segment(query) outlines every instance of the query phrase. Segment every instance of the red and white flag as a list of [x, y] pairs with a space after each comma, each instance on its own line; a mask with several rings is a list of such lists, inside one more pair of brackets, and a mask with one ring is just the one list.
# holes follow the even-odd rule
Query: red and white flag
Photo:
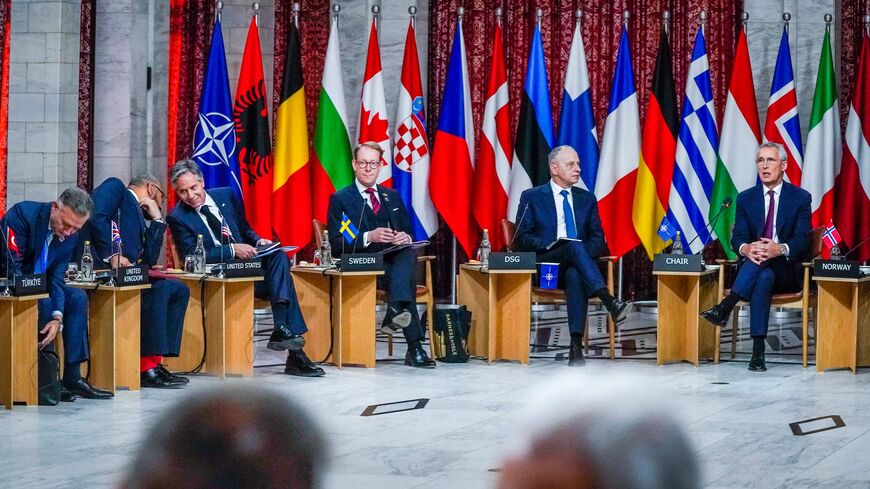
[[857, 78], [848, 115], [841, 169], [835, 181], [835, 192], [834, 220], [846, 244], [851, 248], [861, 247], [849, 257], [862, 261], [870, 259], [870, 243], [861, 244], [870, 234], [870, 176], [870, 43], [866, 34], [863, 38], [857, 73]]
[[473, 213], [481, 229], [489, 229], [489, 238], [493, 250], [501, 250], [504, 242], [500, 227], [500, 221], [507, 217], [508, 196], [510, 181], [512, 146], [509, 117], [510, 109], [501, 26], [496, 23], [491, 60], [482, 125], [480, 147], [475, 176], [475, 188], [473, 196]]
[[8, 241], [7, 246], [8, 250], [18, 256], [20, 253], [17, 243], [16, 238], [14, 231], [11, 227], [7, 227], [7, 233]]
[[392, 186], [392, 150], [388, 130], [388, 119], [386, 109], [378, 36], [376, 25], [373, 18], [368, 44], [368, 51], [362, 90], [359, 124], [357, 130], [357, 139], [358, 143], [376, 142], [382, 149], [381, 169], [377, 181], [380, 185]]
[[823, 235], [823, 241], [825, 248], [829, 250], [834, 247], [838, 245], [842, 239], [840, 234], [836, 227], [830, 219], [826, 225], [825, 231]]

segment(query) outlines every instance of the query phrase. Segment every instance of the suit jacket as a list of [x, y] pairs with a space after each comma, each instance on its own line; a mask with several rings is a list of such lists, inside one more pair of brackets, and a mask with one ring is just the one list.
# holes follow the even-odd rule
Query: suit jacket
[[[329, 199], [327, 224], [330, 237], [330, 243], [333, 255], [337, 257], [341, 255], [343, 250], [348, 252], [352, 250], [370, 252], [376, 252], [382, 250], [392, 245], [378, 243], [372, 243], [367, 247], [363, 248], [363, 233], [374, 230], [377, 226], [370, 211], [364, 211], [368, 206], [366, 199], [360, 194], [355, 182], [350, 185], [334, 193]], [[393, 189], [377, 185], [377, 192], [381, 207], [381, 212], [386, 211], [391, 228], [397, 231], [402, 231], [413, 237], [413, 231], [408, 213], [399, 193]], [[356, 238], [351, 242], [347, 242], [340, 232], [342, 213], [346, 214], [359, 231]]]
[[[11, 229], [14, 234], [19, 253], [11, 252], [11, 273], [7, 269], [7, 241], [2, 238], [3, 258], [0, 262], [0, 268], [6, 275], [19, 274], [32, 274], [36, 263], [42, 251], [49, 229], [49, 218], [52, 204], [24, 201], [11, 207], [0, 224], [4, 230]], [[52, 310], [63, 311], [65, 301], [64, 278], [67, 267], [77, 246], [78, 236], [75, 234], [61, 242], [57, 237], [52, 241], [49, 251], [49, 258], [45, 271]]]
[[[220, 261], [221, 255], [220, 247], [215, 245], [210, 236], [209, 229], [196, 210], [179, 200], [166, 219], [179, 253], [183, 257], [193, 253], [196, 246], [198, 233], [203, 235], [207, 262], [216, 263]], [[209, 189], [207, 192], [215, 202], [224, 218], [236, 243], [245, 243], [254, 247], [261, 238], [248, 223], [243, 206], [238, 201], [229, 187]], [[233, 253], [229, 244], [224, 244], [223, 256], [225, 260], [233, 259]]]
[[[514, 239], [516, 249], [523, 251], [545, 252], [548, 245], [556, 240], [558, 230], [556, 204], [549, 181], [547, 183], [524, 191], [521, 196], [517, 216], [517, 229]], [[578, 187], [572, 187], [573, 211], [577, 232], [590, 256], [594, 258], [600, 255], [604, 247], [604, 235], [594, 194]]]
[[83, 230], [83, 239], [91, 241], [95, 260], [101, 263], [117, 251], [111, 240], [111, 221], [117, 221], [122, 242], [121, 252], [132, 264], [143, 263], [153, 267], [159, 260], [166, 224], [162, 222], [152, 221], [150, 226], [146, 225], [146, 220], [137, 200], [120, 179], [110, 177], [93, 190], [92, 197], [94, 204], [94, 213]]
[[[789, 255], [787, 259], [789, 263], [799, 263], [806, 259], [810, 250], [812, 229], [811, 224], [811, 196], [807, 191], [784, 181], [776, 213], [776, 232], [780, 243], [789, 245]], [[737, 198], [735, 223], [732, 235], [731, 244], [735, 252], [743, 244], [759, 240], [763, 232], [767, 211], [764, 206], [765, 187], [760, 184], [740, 193]]]

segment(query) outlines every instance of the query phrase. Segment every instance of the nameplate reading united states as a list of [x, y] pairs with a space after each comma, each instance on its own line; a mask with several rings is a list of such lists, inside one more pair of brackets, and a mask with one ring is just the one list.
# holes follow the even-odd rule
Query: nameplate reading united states
[[488, 268], [491, 270], [536, 270], [536, 256], [534, 252], [494, 252], [490, 254]]
[[813, 272], [815, 276], [823, 277], [842, 278], [858, 278], [861, 276], [860, 267], [860, 262], [855, 261], [837, 260], [830, 260], [816, 259], [813, 263]]
[[384, 270], [383, 259], [383, 255], [378, 253], [357, 253], [353, 254], [344, 254], [341, 258], [341, 271], [346, 272], [380, 271]]
[[116, 281], [119, 286], [128, 286], [148, 284], [149, 282], [149, 267], [145, 265], [141, 265], [139, 266], [122, 267], [117, 269], [117, 276]]
[[223, 267], [225, 277], [229, 278], [250, 277], [263, 276], [264, 272], [262, 267], [262, 263], [260, 259], [252, 259], [250, 260], [237, 260], [228, 262], [221, 265], [215, 265], [212, 271], [212, 274], [216, 274], [220, 272], [220, 267]]
[[700, 272], [704, 270], [701, 255], [681, 254], [658, 254], [654, 256], [653, 271], [676, 272]]
[[46, 279], [44, 274], [31, 274], [29, 275], [15, 275], [12, 284], [12, 293], [16, 296], [22, 296], [46, 293]]

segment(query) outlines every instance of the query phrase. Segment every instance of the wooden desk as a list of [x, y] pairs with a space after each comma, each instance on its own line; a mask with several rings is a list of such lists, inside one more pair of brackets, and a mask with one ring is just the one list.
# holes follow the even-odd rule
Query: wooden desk
[[[375, 368], [376, 302], [376, 278], [385, 272], [343, 272], [333, 269], [296, 266], [292, 271], [298, 299], [304, 317], [310, 329], [306, 335], [305, 353], [315, 362], [326, 360], [341, 368], [345, 365], [360, 365], [370, 368]], [[332, 327], [330, 327], [330, 308], [332, 312]]]
[[140, 390], [141, 290], [150, 288], [150, 285], [112, 286], [90, 282], [68, 282], [66, 286], [89, 290], [89, 318], [88, 327], [90, 354], [88, 365], [89, 382], [94, 386], [114, 392], [121, 390]]
[[712, 358], [716, 364], [719, 360], [719, 350], [718, 345], [721, 329], [700, 318], [699, 313], [715, 305], [718, 297], [718, 270], [707, 270], [702, 272], [653, 272], [658, 278], [657, 365], [672, 362], [688, 361], [697, 367], [700, 357]]
[[467, 263], [460, 266], [458, 281], [458, 302], [468, 308], [472, 314], [472, 323], [468, 341], [468, 347], [470, 355], [485, 356], [488, 363], [498, 360], [509, 360], [518, 361], [523, 364], [528, 364], [529, 359], [531, 316], [531, 278], [536, 270], [491, 270]]
[[849, 279], [845, 278], [819, 277], [812, 277], [818, 283], [818, 311], [816, 329], [816, 366], [818, 372], [836, 368], [848, 368], [856, 374], [857, 366], [870, 366], [870, 276]]
[[49, 297], [47, 293], [20, 297], [8, 296], [0, 296], [0, 402], [8, 409], [12, 409], [15, 402], [31, 405], [38, 404], [38, 311], [37, 300]]
[[[219, 278], [212, 276], [196, 274], [179, 274], [170, 276], [181, 280], [190, 288], [190, 299], [186, 310], [180, 355], [178, 358], [165, 358], [164, 362], [169, 370], [187, 372], [196, 368], [205, 352], [205, 362], [200, 372], [220, 377], [231, 376], [253, 377], [254, 354], [253, 287], [255, 282], [264, 280], [264, 277]], [[205, 290], [205, 342], [203, 338], [202, 313], [202, 298], [203, 286]]]

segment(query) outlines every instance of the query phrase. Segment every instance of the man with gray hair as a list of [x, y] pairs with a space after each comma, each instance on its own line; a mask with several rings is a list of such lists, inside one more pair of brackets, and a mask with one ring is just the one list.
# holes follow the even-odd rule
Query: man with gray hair
[[110, 392], [95, 388], [81, 377], [80, 364], [89, 359], [88, 344], [88, 300], [84, 291], [66, 286], [64, 280], [67, 267], [77, 247], [78, 231], [84, 226], [92, 211], [93, 204], [88, 194], [79, 188], [71, 187], [62, 192], [57, 201], [45, 202], [22, 201], [12, 206], [3, 218], [2, 227], [8, 234], [8, 239], [3, 239], [4, 255], [12, 258], [8, 270], [4, 259], [0, 265], [4, 274], [8, 277], [21, 274], [45, 274], [49, 298], [40, 300], [38, 304], [39, 348], [49, 347], [58, 333], [62, 334], [64, 350], [63, 386], [76, 396], [94, 399], [107, 399], [113, 397]]
[[[155, 266], [160, 259], [166, 228], [161, 207], [165, 201], [166, 195], [158, 179], [151, 174], [143, 173], [133, 177], [126, 186], [117, 178], [111, 176], [93, 190], [95, 211], [84, 230], [92, 241], [95, 260], [114, 268], [138, 265]], [[164, 357], [177, 357], [180, 352], [184, 320], [190, 293], [188, 287], [179, 280], [172, 278], [152, 278], [150, 288], [141, 292], [141, 305], [140, 383], [143, 388], [178, 388], [188, 383], [188, 379], [170, 372], [162, 363]]]

